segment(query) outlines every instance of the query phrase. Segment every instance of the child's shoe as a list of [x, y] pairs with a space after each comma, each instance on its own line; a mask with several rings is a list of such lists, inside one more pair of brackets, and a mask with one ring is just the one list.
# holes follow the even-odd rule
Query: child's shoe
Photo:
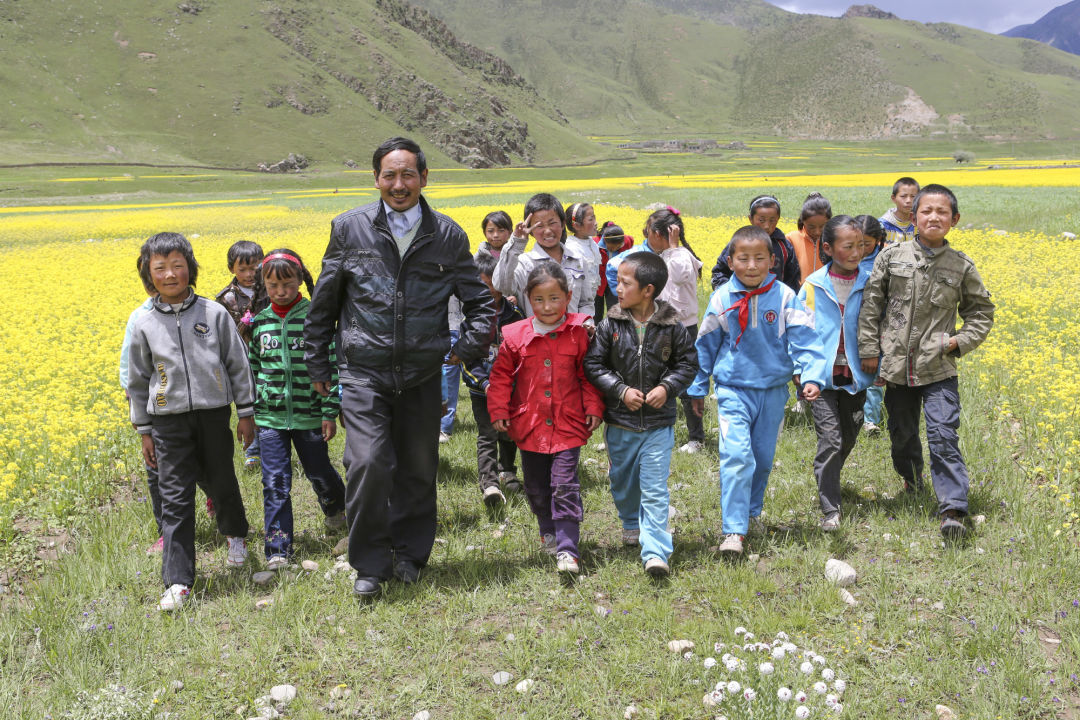
[[334, 515], [324, 516], [324, 525], [328, 531], [335, 532], [340, 530], [346, 527], [347, 523], [346, 513], [343, 511]]
[[623, 545], [628, 546], [638, 546], [640, 543], [640, 528], [630, 529], [623, 528], [621, 532], [621, 537]]
[[248, 470], [254, 470], [259, 469], [261, 464], [261, 460], [259, 456], [252, 456], [245, 459], [244, 467]]
[[276, 571], [287, 566], [288, 564], [288, 558], [284, 555], [272, 555], [267, 562], [267, 570], [272, 571]]
[[499, 480], [503, 487], [508, 492], [513, 492], [517, 493], [522, 491], [522, 485], [515, 473], [507, 471], [499, 473]]
[[687, 454], [695, 454], [704, 450], [704, 445], [701, 441], [691, 440], [678, 449], [679, 452]]
[[164, 546], [163, 536], [159, 536], [156, 542], [149, 547], [146, 551], [147, 556], [164, 552], [163, 551], [163, 544]]
[[718, 552], [724, 555], [735, 556], [742, 555], [745, 536], [737, 534], [727, 534], [718, 548]]
[[660, 578], [667, 577], [670, 573], [670, 568], [667, 562], [657, 557], [651, 557], [644, 563], [644, 568], [646, 573], [655, 578]]
[[213, 503], [212, 499], [208, 496], [206, 499], [206, 508], [207, 516], [212, 519], [216, 517], [216, 510]]
[[240, 567], [245, 564], [247, 557], [246, 539], [242, 537], [227, 537], [227, 565], [233, 567]]
[[505, 504], [506, 499], [499, 487], [495, 486], [487, 486], [483, 492], [483, 502], [490, 508], [494, 508]]
[[966, 534], [967, 529], [963, 521], [963, 516], [958, 510], [950, 509], [942, 513], [940, 529], [941, 533], [945, 539], [958, 540], [962, 538]]
[[881, 433], [882, 428], [874, 423], [868, 422], [863, 423], [863, 431], [867, 436], [871, 437], [875, 437]]
[[557, 569], [559, 573], [574, 575], [579, 574], [579, 564], [577, 559], [573, 555], [566, 551], [557, 552]]
[[439, 443], [442, 444], [448, 443], [451, 439], [449, 434], [445, 432], [440, 431], [439, 436]]
[[541, 550], [546, 553], [553, 555], [555, 555], [557, 550], [557, 541], [555, 535], [550, 533], [541, 535]]
[[840, 512], [832, 512], [824, 517], [821, 522], [821, 529], [825, 532], [833, 532], [838, 530], [840, 526]]
[[159, 610], [165, 612], [171, 612], [180, 609], [190, 594], [190, 587], [179, 584], [172, 584], [165, 592], [159, 602]]

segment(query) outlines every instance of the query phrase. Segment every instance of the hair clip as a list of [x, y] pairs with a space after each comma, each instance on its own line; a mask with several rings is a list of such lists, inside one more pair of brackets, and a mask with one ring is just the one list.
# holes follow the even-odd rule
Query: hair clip
[[672, 206], [669, 205], [665, 207], [667, 210], [676, 216], [680, 216], [680, 211]]

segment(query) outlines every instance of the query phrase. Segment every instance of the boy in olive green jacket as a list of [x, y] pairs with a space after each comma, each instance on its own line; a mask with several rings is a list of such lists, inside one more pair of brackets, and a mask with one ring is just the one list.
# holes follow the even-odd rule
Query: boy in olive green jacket
[[[942, 535], [960, 538], [966, 531], [963, 519], [967, 515], [968, 472], [958, 444], [960, 403], [955, 360], [984, 342], [993, 324], [994, 305], [972, 260], [950, 246], [944, 237], [959, 222], [958, 202], [952, 191], [941, 185], [928, 185], [917, 196], [913, 204], [916, 241], [889, 246], [880, 252], [865, 287], [859, 321], [859, 352], [864, 372], [879, 372], [879, 381], [887, 385], [885, 398], [894, 469], [904, 478], [905, 491], [919, 490], [924, 466], [919, 435], [919, 410], [924, 410], [931, 463], [931, 478], [938, 498]], [[957, 313], [964, 323], [956, 330]]]

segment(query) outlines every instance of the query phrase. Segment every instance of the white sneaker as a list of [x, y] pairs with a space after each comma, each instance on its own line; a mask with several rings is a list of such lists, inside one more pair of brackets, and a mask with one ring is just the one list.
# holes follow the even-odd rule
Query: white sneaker
[[875, 436], [881, 433], [882, 430], [880, 426], [870, 422], [865, 422], [863, 425], [863, 432], [869, 436]]
[[172, 584], [165, 592], [159, 602], [159, 610], [165, 612], [171, 612], [180, 609], [190, 594], [190, 587], [180, 584]]
[[346, 513], [343, 511], [334, 515], [326, 516], [324, 518], [324, 524], [327, 530], [332, 531], [337, 531], [345, 528], [347, 524], [347, 520]]
[[561, 551], [556, 555], [558, 572], [575, 575], [579, 573], [579, 564], [577, 559], [567, 551]]
[[448, 443], [450, 440], [450, 434], [440, 431], [439, 436], [439, 443], [442, 444]]
[[667, 562], [657, 557], [651, 557], [644, 563], [644, 568], [646, 573], [656, 578], [667, 577], [670, 573], [670, 568]]
[[239, 567], [245, 564], [247, 557], [246, 539], [242, 537], [226, 537], [227, 543], [227, 565], [234, 567]]
[[737, 555], [741, 555], [743, 551], [743, 546], [744, 536], [736, 534], [727, 534], [717, 549], [722, 554]]
[[704, 444], [699, 441], [690, 441], [679, 448], [679, 452], [689, 454], [695, 454], [704, 450]]
[[825, 532], [833, 532], [839, 529], [840, 525], [840, 512], [832, 512], [824, 517], [821, 522], [821, 529]]
[[557, 550], [557, 541], [554, 534], [548, 533], [541, 536], [541, 550], [551, 555], [555, 555]]
[[803, 400], [797, 400], [792, 408], [792, 412], [800, 415], [806, 413], [806, 405]]
[[288, 564], [288, 560], [286, 556], [282, 555], [272, 555], [267, 561], [267, 570], [272, 571], [276, 571], [287, 566]]
[[489, 486], [484, 489], [483, 494], [483, 500], [486, 505], [490, 507], [496, 507], [505, 504], [506, 500], [505, 496], [497, 486]]
[[627, 529], [623, 528], [621, 533], [621, 537], [623, 545], [630, 546], [636, 546], [640, 544], [640, 529]]
[[606, 449], [606, 444], [605, 442], [601, 442], [594, 445], [594, 449], [598, 451], [605, 451]]

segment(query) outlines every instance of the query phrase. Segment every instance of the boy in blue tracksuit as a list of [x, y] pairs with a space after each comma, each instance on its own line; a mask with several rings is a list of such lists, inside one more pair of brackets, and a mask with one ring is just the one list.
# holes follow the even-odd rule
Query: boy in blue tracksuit
[[714, 291], [701, 324], [696, 345], [699, 363], [698, 375], [688, 392], [697, 415], [702, 413], [711, 375], [716, 385], [720, 439], [719, 443], [723, 541], [719, 548], [721, 554], [740, 555], [751, 517], [759, 517], [788, 395], [787, 385], [795, 375], [801, 382], [804, 399], [813, 402], [826, 383], [827, 361], [811, 315], [795, 293], [772, 274], [772, 243], [767, 233], [757, 226], [744, 226], [733, 235], [728, 261], [735, 276]]
[[800, 291], [799, 298], [813, 314], [815, 327], [822, 342], [826, 357], [832, 360], [831, 371], [818, 399], [811, 407], [818, 442], [814, 465], [823, 517], [821, 528], [827, 532], [838, 530], [840, 521], [840, 475], [843, 465], [854, 446], [859, 432], [859, 419], [868, 389], [876, 377], [862, 370], [858, 354], [858, 321], [864, 287], [871, 271], [860, 263], [866, 250], [860, 223], [848, 215], [838, 215], [829, 220], [823, 231], [821, 241], [824, 252], [831, 257], [830, 262], [809, 276]]
[[502, 340], [501, 328], [525, 318], [525, 314], [510, 298], [506, 298], [493, 286], [491, 278], [498, 260], [488, 251], [481, 249], [474, 258], [480, 278], [488, 287], [496, 305], [496, 314], [493, 320], [496, 326], [489, 352], [476, 362], [463, 370], [464, 380], [469, 389], [474, 418], [477, 426], [477, 459], [479, 484], [485, 504], [493, 508], [505, 504], [505, 496], [500, 486], [500, 481], [504, 481], [506, 490], [520, 490], [515, 469], [516, 446], [506, 433], [500, 433], [493, 426], [487, 406], [487, 390], [490, 372]]

